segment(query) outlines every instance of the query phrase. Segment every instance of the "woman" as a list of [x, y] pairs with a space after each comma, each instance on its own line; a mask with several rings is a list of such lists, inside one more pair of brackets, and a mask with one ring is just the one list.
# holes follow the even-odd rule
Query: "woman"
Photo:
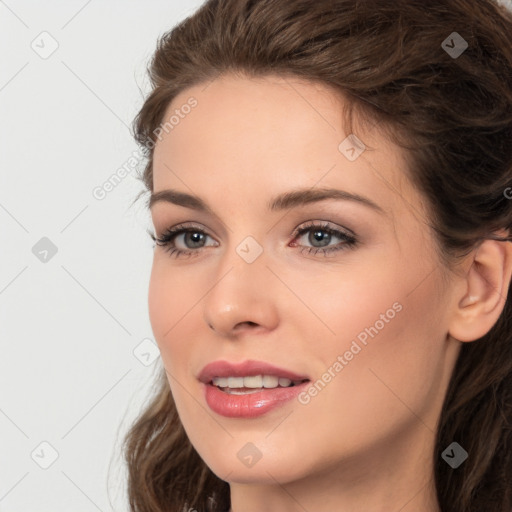
[[155, 395], [125, 438], [131, 511], [395, 511], [504, 512], [512, 509], [512, 306], [510, 290], [512, 256], [512, 14], [491, 0], [449, 0], [434, 3], [339, 0], [209, 0], [195, 13], [161, 38], [149, 70], [153, 87], [135, 121], [135, 135], [149, 159], [142, 178], [148, 191], [156, 244], [149, 290], [149, 314], [164, 366]]

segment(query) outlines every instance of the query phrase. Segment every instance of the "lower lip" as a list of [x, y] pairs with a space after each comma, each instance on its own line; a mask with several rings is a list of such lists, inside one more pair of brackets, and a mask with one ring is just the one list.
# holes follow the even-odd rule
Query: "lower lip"
[[258, 417], [282, 405], [296, 397], [311, 383], [309, 381], [291, 387], [265, 388], [260, 392], [249, 393], [242, 395], [229, 394], [222, 391], [216, 386], [209, 384], [203, 384], [206, 401], [211, 410], [222, 416], [236, 418], [253, 418]]

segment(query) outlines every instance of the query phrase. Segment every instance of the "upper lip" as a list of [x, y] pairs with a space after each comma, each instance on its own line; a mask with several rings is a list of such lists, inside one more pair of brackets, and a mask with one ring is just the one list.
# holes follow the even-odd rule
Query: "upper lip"
[[223, 360], [219, 360], [208, 364], [202, 369], [198, 377], [200, 381], [206, 384], [210, 383], [214, 377], [240, 377], [260, 375], [271, 375], [279, 377], [284, 377], [294, 381], [310, 380], [308, 376], [299, 374], [283, 368], [267, 363], [263, 361], [249, 360], [239, 363], [234, 363]]

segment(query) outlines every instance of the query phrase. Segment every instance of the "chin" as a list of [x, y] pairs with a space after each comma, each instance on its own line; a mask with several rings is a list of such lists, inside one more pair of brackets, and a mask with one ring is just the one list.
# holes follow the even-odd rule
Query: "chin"
[[[263, 457], [251, 467], [245, 467], [243, 463], [236, 458], [236, 463], [231, 459], [215, 460], [213, 464], [207, 463], [212, 472], [219, 478], [229, 483], [275, 485], [276, 481], [280, 483], [285, 483], [299, 479], [303, 477], [303, 471], [298, 471], [300, 468], [294, 463], [286, 463], [281, 457], [276, 460], [271, 460], [268, 458], [264, 462]], [[293, 473], [290, 468], [294, 468]]]

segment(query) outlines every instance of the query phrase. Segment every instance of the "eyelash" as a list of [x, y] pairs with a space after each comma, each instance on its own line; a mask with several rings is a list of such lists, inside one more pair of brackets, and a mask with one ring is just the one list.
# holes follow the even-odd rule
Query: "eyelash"
[[[305, 247], [301, 250], [301, 254], [306, 250], [308, 254], [322, 252], [325, 257], [328, 253], [332, 253], [349, 248], [353, 248], [357, 245], [358, 241], [354, 236], [336, 229], [332, 228], [327, 223], [319, 224], [313, 222], [296, 230], [293, 235], [293, 240], [300, 238], [303, 234], [313, 230], [326, 232], [330, 235], [334, 235], [343, 240], [338, 247], [325, 248]], [[148, 233], [152, 239], [157, 245], [161, 246], [174, 257], [198, 255], [204, 247], [196, 249], [187, 250], [177, 249], [175, 246], [171, 245], [176, 237], [184, 233], [198, 233], [209, 236], [206, 232], [199, 228], [181, 224], [170, 228], [158, 238], [151, 232]]]

